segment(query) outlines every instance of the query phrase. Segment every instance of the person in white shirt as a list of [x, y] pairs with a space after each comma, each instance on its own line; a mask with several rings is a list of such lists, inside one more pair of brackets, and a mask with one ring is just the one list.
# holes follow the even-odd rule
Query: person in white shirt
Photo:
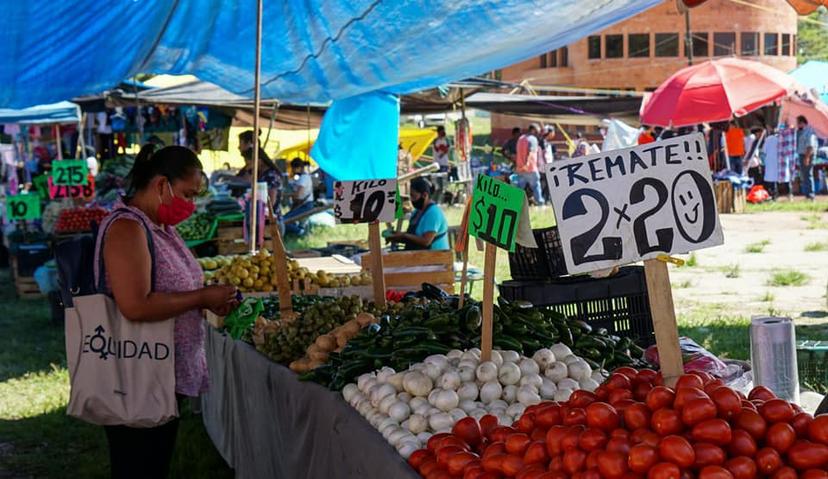
[[449, 157], [450, 143], [443, 126], [437, 126], [437, 136], [432, 145], [434, 159], [440, 168], [439, 172], [447, 172], [449, 169]]

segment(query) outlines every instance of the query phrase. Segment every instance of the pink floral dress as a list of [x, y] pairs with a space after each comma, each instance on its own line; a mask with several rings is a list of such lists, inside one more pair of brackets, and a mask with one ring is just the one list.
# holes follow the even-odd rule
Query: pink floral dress
[[[171, 293], [192, 291], [202, 287], [204, 280], [201, 268], [174, 227], [154, 224], [139, 208], [128, 206], [118, 200], [112, 213], [104, 219], [99, 229], [95, 254], [95, 265], [99, 264], [100, 248], [102, 237], [113, 219], [129, 219], [137, 222], [139, 216], [149, 227], [152, 235], [155, 260], [155, 292]], [[209, 384], [204, 342], [205, 334], [203, 316], [201, 310], [192, 310], [174, 318], [175, 322], [174, 332], [176, 393], [188, 396], [197, 396], [206, 391]], [[125, 209], [134, 214], [116, 213], [121, 209]], [[98, 272], [95, 267], [96, 277]]]

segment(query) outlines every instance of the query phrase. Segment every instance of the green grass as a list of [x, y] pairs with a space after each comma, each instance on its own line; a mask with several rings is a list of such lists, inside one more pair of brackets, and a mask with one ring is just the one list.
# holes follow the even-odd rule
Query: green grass
[[684, 263], [683, 267], [694, 267], [698, 266], [698, 259], [695, 253], [696, 252], [694, 252], [689, 255], [688, 259]]
[[739, 278], [741, 274], [739, 264], [734, 264], [724, 268], [725, 277], [732, 279]]
[[686, 280], [676, 283], [672, 283], [672, 288], [677, 289], [685, 289], [690, 288], [694, 286], [694, 282], [691, 280]]
[[806, 216], [801, 216], [800, 219], [808, 223], [807, 229], [812, 229], [810, 230], [819, 229], [828, 229], [828, 222], [823, 220], [821, 214], [817, 213], [813, 213]]
[[809, 252], [820, 252], [828, 250], [828, 242], [812, 242], [805, 245], [804, 251]]
[[[63, 326], [50, 323], [48, 306], [44, 300], [17, 300], [13, 295], [14, 287], [9, 283], [7, 271], [0, 273], [0, 349], [0, 444], [4, 445], [0, 463], [0, 477], [34, 477], [57, 478], [67, 477], [100, 478], [109, 477], [108, 452], [103, 429], [69, 417], [64, 413], [69, 393], [65, 356]], [[233, 475], [215, 450], [205, 432], [200, 417], [183, 410], [176, 450], [171, 469], [171, 477], [196, 477], [229, 478]]]
[[771, 291], [766, 291], [764, 295], [759, 298], [759, 301], [771, 303], [775, 300], [775, 295], [770, 292]]
[[782, 201], [766, 202], [758, 204], [747, 203], [746, 208], [746, 213], [779, 212], [828, 212], [828, 201], [820, 199], [814, 202], [808, 201], [803, 201], [797, 200], [792, 202], [786, 201]]
[[799, 271], [791, 269], [781, 269], [773, 272], [768, 282], [768, 285], [780, 287], [791, 286], [801, 286], [807, 284], [810, 279], [808, 275]]
[[751, 253], [755, 254], [762, 253], [764, 249], [770, 242], [769, 240], [764, 240], [759, 242], [753, 243], [746, 246], [745, 251], [747, 253]]

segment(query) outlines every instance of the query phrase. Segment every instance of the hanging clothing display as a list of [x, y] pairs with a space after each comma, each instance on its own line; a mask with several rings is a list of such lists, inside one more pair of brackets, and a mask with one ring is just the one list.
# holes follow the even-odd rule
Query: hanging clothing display
[[779, 170], [777, 182], [784, 183], [791, 182], [793, 177], [796, 164], [796, 130], [793, 128], [781, 128], [779, 131], [779, 159]]
[[779, 182], [780, 170], [779, 137], [777, 134], [773, 134], [766, 137], [763, 149], [763, 155], [762, 155], [765, 168], [764, 176], [764, 180], [769, 183], [774, 183]]

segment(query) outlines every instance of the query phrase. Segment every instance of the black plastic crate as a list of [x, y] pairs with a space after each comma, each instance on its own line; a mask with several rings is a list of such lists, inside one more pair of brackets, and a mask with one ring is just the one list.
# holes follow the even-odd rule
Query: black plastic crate
[[528, 248], [517, 244], [514, 253], [509, 253], [509, 261], [512, 278], [519, 281], [525, 281], [542, 280], [562, 276], [567, 274], [566, 266], [563, 254], [561, 242], [557, 227], [552, 227], [532, 230], [539, 248]]
[[528, 301], [539, 307], [545, 307], [565, 315], [572, 319], [584, 321], [596, 328], [605, 328], [612, 334], [633, 339], [639, 346], [646, 347], [655, 343], [654, 331], [647, 290], [644, 268], [640, 266], [621, 267], [619, 273], [611, 277], [598, 279], [585, 276], [573, 276], [542, 281], [505, 281], [499, 287], [500, 295], [509, 300], [521, 300]]
[[46, 243], [27, 243], [25, 244], [20, 244], [17, 250], [17, 272], [18, 276], [27, 277], [31, 277], [36, 269], [52, 258], [50, 245]]

